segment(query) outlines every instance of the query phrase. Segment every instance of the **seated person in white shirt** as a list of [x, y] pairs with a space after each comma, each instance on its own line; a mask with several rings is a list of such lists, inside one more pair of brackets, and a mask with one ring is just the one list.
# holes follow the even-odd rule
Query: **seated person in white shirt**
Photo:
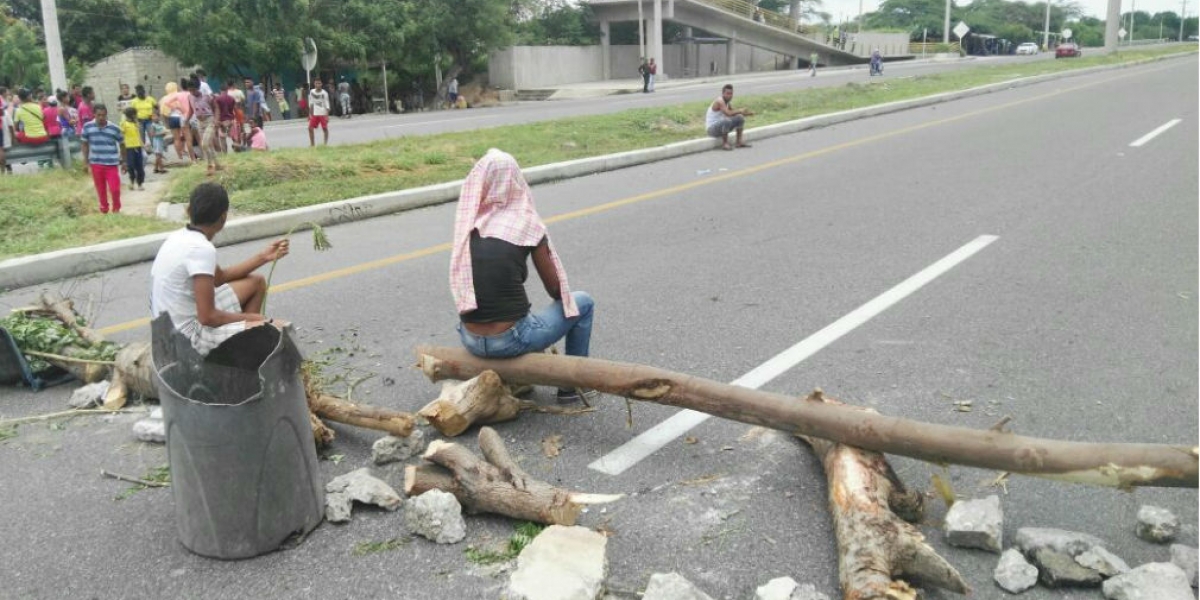
[[266, 278], [253, 272], [267, 263], [287, 255], [289, 248], [287, 239], [276, 240], [256, 255], [232, 267], [223, 268], [217, 264], [215, 247], [210, 240], [225, 227], [230, 202], [226, 190], [216, 183], [202, 183], [192, 191], [188, 204], [189, 224], [183, 229], [171, 234], [160, 248], [152, 267], [151, 305], [152, 319], [167, 311], [177, 331], [189, 338], [199, 354], [205, 356], [225, 340], [246, 329], [267, 323], [282, 328], [286, 323], [270, 319], [259, 313], [266, 294]]

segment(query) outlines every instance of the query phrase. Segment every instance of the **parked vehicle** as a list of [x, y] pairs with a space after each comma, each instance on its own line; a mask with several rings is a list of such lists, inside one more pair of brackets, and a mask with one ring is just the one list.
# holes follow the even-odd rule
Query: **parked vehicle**
[[1077, 44], [1068, 42], [1069, 43], [1063, 43], [1058, 46], [1055, 51], [1055, 59], [1065, 57], [1080, 57], [1082, 54], [1081, 48]]
[[1016, 50], [1016, 55], [1036, 55], [1039, 51], [1038, 45], [1036, 43], [1028, 42], [1019, 45]]

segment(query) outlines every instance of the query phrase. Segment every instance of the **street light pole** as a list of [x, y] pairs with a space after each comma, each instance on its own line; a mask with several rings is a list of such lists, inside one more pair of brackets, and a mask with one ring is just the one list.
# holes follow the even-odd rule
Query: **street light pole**
[[45, 36], [47, 49], [47, 56], [52, 90], [65, 90], [69, 88], [66, 76], [57, 13], [56, 0], [41, 0], [41, 4], [43, 20], [43, 28]]
[[1186, 10], [1187, 0], [1183, 0], [1181, 8], [1180, 21], [1180, 25], [1178, 41], [1180, 42], [1184, 42], [1184, 23], [1186, 16]]

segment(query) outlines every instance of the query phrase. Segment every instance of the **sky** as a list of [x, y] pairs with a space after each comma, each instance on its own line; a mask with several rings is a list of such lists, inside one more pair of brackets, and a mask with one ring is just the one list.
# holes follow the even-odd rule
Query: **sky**
[[[1128, 11], [1132, 1], [1137, 11], [1144, 11], [1150, 14], [1162, 11], [1173, 11], [1178, 14], [1181, 9], [1181, 2], [1175, 0], [1121, 0], [1121, 12]], [[842, 14], [848, 19], [856, 18], [859, 12], [859, 0], [823, 0], [824, 11], [830, 13], [836, 21]], [[1107, 14], [1107, 0], [1074, 0], [1081, 5], [1086, 15], [1104, 19]], [[871, 12], [878, 9], [881, 0], [861, 0], [863, 12]], [[1200, 0], [1188, 0], [1187, 11], [1187, 16], [1195, 16]], [[1040, 4], [1041, 0], [1026, 0], [1027, 2]], [[956, 4], [966, 4], [965, 0], [955, 0]]]

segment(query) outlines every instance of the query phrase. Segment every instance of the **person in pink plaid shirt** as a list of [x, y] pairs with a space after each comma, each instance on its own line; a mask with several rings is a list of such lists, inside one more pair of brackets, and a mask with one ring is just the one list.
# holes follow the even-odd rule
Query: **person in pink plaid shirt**
[[[458, 329], [464, 347], [474, 355], [485, 358], [507, 358], [544, 350], [565, 337], [565, 353], [571, 356], [588, 357], [593, 316], [593, 299], [585, 292], [570, 290], [564, 268], [547, 234], [546, 227], [533, 205], [532, 193], [515, 159], [503, 151], [492, 149], [476, 163], [463, 184], [457, 208], [450, 269], [451, 288], [460, 318]], [[524, 287], [528, 274], [527, 261], [530, 257], [552, 303], [534, 312]], [[567, 403], [587, 399], [597, 393], [590, 390], [558, 389], [557, 401]]]

